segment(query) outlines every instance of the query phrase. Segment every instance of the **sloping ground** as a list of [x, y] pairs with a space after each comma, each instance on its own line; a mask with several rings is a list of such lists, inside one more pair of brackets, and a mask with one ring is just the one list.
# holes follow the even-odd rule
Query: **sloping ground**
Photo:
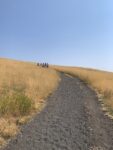
[[41, 112], [39, 111], [42, 110], [46, 103], [45, 99], [48, 95], [52, 93], [54, 89], [56, 89], [57, 86], [59, 81], [59, 77], [56, 71], [50, 68], [45, 68], [39, 67], [34, 63], [23, 62], [0, 58], [0, 146], [4, 144], [9, 138], [15, 135], [18, 131], [20, 127], [20, 124], [24, 124], [31, 116], [37, 112]]
[[83, 81], [88, 84], [94, 89], [95, 89], [97, 93], [98, 92], [100, 98], [100, 94], [101, 96], [102, 102], [104, 105], [104, 109], [108, 109], [106, 110], [110, 113], [108, 114], [112, 119], [113, 117], [113, 72], [102, 71], [94, 69], [78, 67], [73, 67], [53, 66], [51, 66], [55, 69], [62, 72], [67, 73], [75, 77], [77, 77]]
[[68, 76], [62, 75], [62, 80], [56, 92], [49, 97], [47, 105], [43, 111], [38, 115], [36, 115], [34, 119], [29, 123], [23, 127], [20, 134], [16, 138], [9, 142], [8, 146], [3, 150], [113, 150], [113, 121], [108, 118], [108, 117], [104, 115], [103, 111], [100, 109], [100, 105], [97, 99], [95, 92], [90, 89], [83, 83], [77, 78], [72, 78]]

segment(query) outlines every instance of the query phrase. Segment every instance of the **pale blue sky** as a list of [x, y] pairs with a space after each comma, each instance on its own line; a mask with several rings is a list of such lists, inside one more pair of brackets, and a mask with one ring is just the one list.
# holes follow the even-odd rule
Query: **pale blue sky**
[[89, 67], [107, 70], [113, 71], [113, 0], [0, 0], [0, 57], [15, 58], [13, 59], [32, 61], [48, 62], [52, 64], [67, 65], [78, 66]]

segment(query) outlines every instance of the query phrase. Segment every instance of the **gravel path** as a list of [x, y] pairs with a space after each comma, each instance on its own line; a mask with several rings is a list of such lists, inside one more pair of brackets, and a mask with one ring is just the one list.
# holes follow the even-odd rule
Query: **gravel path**
[[26, 125], [22, 127], [21, 133], [14, 139], [10, 141], [10, 142], [4, 150], [113, 150], [113, 121], [108, 118], [100, 109], [100, 105], [97, 99], [96, 94], [77, 78], [72, 78], [62, 74], [62, 80], [57, 90], [48, 98], [48, 102], [46, 108], [38, 115], [36, 115], [34, 119]]

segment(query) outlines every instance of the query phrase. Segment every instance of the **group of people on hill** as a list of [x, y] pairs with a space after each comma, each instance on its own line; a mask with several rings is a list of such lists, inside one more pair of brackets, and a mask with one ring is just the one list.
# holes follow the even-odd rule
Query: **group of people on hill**
[[42, 66], [40, 67], [48, 68], [49, 66], [49, 64], [47, 63], [37, 63], [37, 66]]

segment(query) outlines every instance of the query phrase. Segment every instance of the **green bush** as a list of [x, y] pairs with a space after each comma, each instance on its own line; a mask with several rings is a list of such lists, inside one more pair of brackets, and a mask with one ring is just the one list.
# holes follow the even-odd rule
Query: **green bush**
[[24, 115], [28, 114], [31, 110], [33, 105], [32, 101], [24, 94], [22, 93], [13, 93], [12, 95], [4, 96], [3, 95], [0, 99], [0, 115], [10, 115], [17, 116]]

